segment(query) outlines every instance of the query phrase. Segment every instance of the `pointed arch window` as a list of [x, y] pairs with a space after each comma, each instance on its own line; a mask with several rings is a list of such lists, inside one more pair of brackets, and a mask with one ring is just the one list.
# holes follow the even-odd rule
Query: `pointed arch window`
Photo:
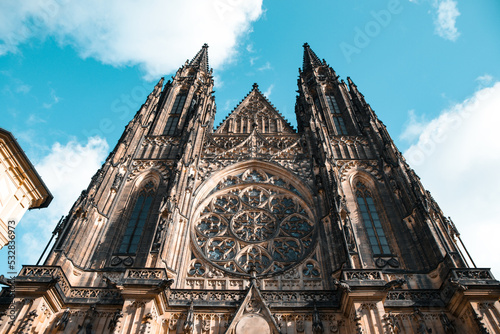
[[356, 193], [357, 201], [365, 229], [366, 229], [372, 251], [373, 251], [374, 255], [391, 254], [383, 228], [371, 193], [367, 187], [363, 183], [359, 182], [356, 185]]
[[170, 114], [163, 132], [163, 135], [167, 135], [171, 136], [175, 134], [176, 129], [187, 97], [187, 92], [182, 91], [177, 95], [172, 108]]
[[338, 135], [348, 135], [344, 120], [341, 114], [340, 109], [336, 100], [334, 96], [332, 95], [327, 95], [326, 98], [330, 111], [332, 115], [334, 124]]
[[322, 113], [323, 111], [323, 109], [318, 96], [317, 95], [314, 99], [314, 102], [318, 111], [318, 112]]
[[154, 184], [150, 180], [140, 192], [128, 221], [126, 230], [119, 248], [119, 253], [126, 254], [135, 254], [150, 210], [154, 195]]

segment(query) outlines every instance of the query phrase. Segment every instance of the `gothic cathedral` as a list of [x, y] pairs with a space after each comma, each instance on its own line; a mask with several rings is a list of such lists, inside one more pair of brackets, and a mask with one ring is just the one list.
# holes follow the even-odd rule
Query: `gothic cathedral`
[[488, 269], [475, 268], [452, 221], [446, 217], [394, 144], [388, 132], [350, 78], [345, 82], [305, 44], [295, 107], [298, 129], [294, 129], [255, 85], [224, 121], [214, 129], [215, 107], [212, 71], [209, 67], [207, 44], [168, 81], [160, 80], [126, 128], [113, 151], [53, 233], [57, 237], [43, 265], [24, 266], [16, 278], [0, 280], [6, 285], [0, 298], [4, 311], [0, 325], [0, 333], [236, 333], [240, 334], [313, 333], [500, 333], [500, 285]]

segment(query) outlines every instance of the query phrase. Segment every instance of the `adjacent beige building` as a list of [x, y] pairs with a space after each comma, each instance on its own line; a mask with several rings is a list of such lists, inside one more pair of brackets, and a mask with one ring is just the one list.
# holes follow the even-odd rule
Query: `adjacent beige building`
[[44, 208], [48, 206], [53, 198], [49, 190], [12, 134], [4, 129], [0, 128], [0, 249], [9, 242], [9, 235], [8, 231], [14, 228], [28, 209], [40, 208]]

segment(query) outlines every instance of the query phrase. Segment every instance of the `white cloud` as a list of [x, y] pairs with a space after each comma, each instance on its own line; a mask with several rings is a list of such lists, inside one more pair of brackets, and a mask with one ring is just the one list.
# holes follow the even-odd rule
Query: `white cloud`
[[224, 86], [224, 82], [219, 75], [215, 75], [213, 76], [214, 84], [215, 89], [219, 89], [223, 87]]
[[495, 276], [500, 279], [500, 244], [497, 239], [500, 234], [499, 218], [500, 214], [500, 191], [500, 180], [497, 169], [500, 164], [500, 133], [497, 129], [497, 125], [500, 121], [500, 82], [496, 82], [494, 86], [477, 91], [473, 97], [453, 106], [444, 112], [437, 118], [427, 123], [422, 129], [417, 143], [409, 148], [404, 154], [410, 164], [421, 178], [425, 187], [430, 190], [446, 215], [450, 215], [457, 226], [466, 245], [478, 267], [492, 267]]
[[51, 101], [50, 102], [46, 102], [42, 104], [43, 108], [48, 109], [52, 108], [52, 106], [56, 104], [60, 101], [60, 97], [57, 96], [55, 90], [51, 88], [50, 97]]
[[189, 57], [193, 57], [205, 42], [211, 46], [210, 53], [211, 67], [218, 68], [230, 60], [235, 54], [239, 38], [251, 31], [251, 23], [262, 15], [262, 0], [217, 0], [213, 1], [197, 0], [174, 1], [152, 0], [138, 2], [131, 0], [112, 0], [108, 1], [92, 0], [85, 1], [39, 0], [16, 1], [9, 0], [0, 2], [0, 55], [10, 52], [18, 52], [18, 46], [32, 38], [42, 38], [46, 36], [54, 36], [60, 43], [72, 45], [82, 57], [93, 57], [105, 63], [117, 66], [140, 64], [149, 76], [157, 76], [174, 71]]
[[20, 85], [16, 87], [15, 91], [17, 92], [15, 93], [20, 93], [25, 94], [29, 93], [31, 89], [31, 86], [24, 84], [20, 84]]
[[254, 47], [252, 43], [251, 43], [247, 45], [246, 48], [247, 52], [251, 53], [255, 53], [256, 51], [255, 52]]
[[256, 56], [258, 57], [251, 57], [250, 60], [250, 65], [252, 66], [256, 63], [254, 62], [260, 58], [261, 57]]
[[40, 117], [36, 114], [30, 114], [27, 120], [26, 119], [26, 123], [32, 126], [39, 123], [44, 123], [48, 122], [44, 119]]
[[223, 112], [227, 112], [231, 110], [236, 107], [236, 103], [239, 101], [235, 99], [229, 99], [227, 100], [226, 100], [222, 109]]
[[266, 96], [269, 100], [269, 98], [271, 95], [272, 91], [274, 87], [274, 84], [271, 84], [265, 92], [263, 93], [265, 97]]
[[460, 13], [457, 7], [457, 1], [451, 0], [434, 0], [434, 7], [437, 8], [437, 15], [434, 21], [435, 27], [435, 32], [441, 37], [449, 40], [454, 41], [458, 38], [460, 34], [456, 26], [456, 20]]
[[417, 139], [428, 123], [425, 120], [423, 115], [418, 120], [414, 110], [410, 110], [408, 113], [408, 120], [405, 128], [400, 136], [400, 139], [409, 141], [413, 141]]
[[262, 66], [259, 68], [258, 69], [259, 71], [263, 71], [267, 70], [272, 69], [271, 65], [269, 61], [265, 61], [267, 62]]
[[493, 78], [492, 76], [488, 74], [484, 74], [484, 75], [477, 77], [476, 80], [480, 85], [484, 86], [488, 86], [493, 82]]
[[63, 214], [67, 213], [83, 189], [86, 189], [91, 178], [100, 167], [109, 150], [106, 140], [99, 137], [91, 137], [85, 145], [74, 140], [65, 144], [55, 143], [52, 147], [49, 154], [44, 157], [35, 167], [54, 197], [48, 208], [27, 212], [16, 229], [19, 233], [18, 249], [23, 250], [18, 257], [18, 264], [35, 264], [42, 252], [55, 226]]

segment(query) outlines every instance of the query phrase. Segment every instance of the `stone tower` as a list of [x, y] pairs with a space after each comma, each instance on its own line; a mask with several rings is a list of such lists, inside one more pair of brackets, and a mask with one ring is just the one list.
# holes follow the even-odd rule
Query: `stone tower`
[[1, 281], [7, 286], [0, 296], [6, 310], [0, 325], [0, 333], [393, 333], [500, 333], [500, 286], [488, 269], [471, 268], [457, 229], [444, 214], [401, 155], [383, 125], [350, 78], [344, 81], [305, 44], [302, 68], [299, 72], [296, 110], [298, 129], [292, 127], [259, 90], [257, 83], [216, 130], [213, 125], [215, 112], [212, 72], [209, 68], [207, 44], [168, 81], [160, 80], [123, 133], [121, 139], [53, 234], [57, 236], [43, 266], [24, 266], [17, 277]]

